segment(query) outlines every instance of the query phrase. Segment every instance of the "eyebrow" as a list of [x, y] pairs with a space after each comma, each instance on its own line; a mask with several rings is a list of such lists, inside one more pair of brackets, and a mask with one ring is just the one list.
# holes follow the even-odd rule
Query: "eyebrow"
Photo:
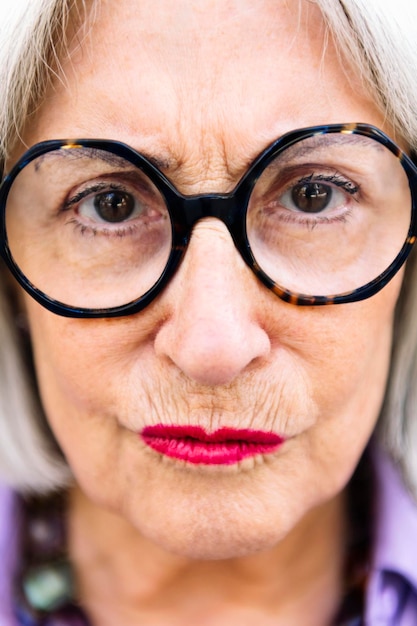
[[[80, 157], [86, 157], [90, 159], [96, 159], [113, 166], [117, 166], [124, 169], [128, 166], [135, 166], [127, 158], [120, 156], [104, 148], [81, 146], [75, 142], [66, 144], [57, 149], [43, 154], [36, 160], [35, 171], [37, 171], [42, 162], [52, 156], [58, 153], [61, 158], [75, 159], [79, 154]], [[137, 151], [131, 148], [135, 152], [143, 157], [159, 170], [167, 170], [172, 169], [174, 165], [173, 160], [159, 158], [154, 155], [151, 155], [143, 151]]]
[[305, 156], [321, 148], [337, 144], [350, 145], [356, 147], [361, 144], [367, 147], [371, 147], [380, 152], [384, 151], [384, 147], [376, 140], [365, 136], [353, 133], [349, 134], [339, 133], [327, 133], [325, 134], [315, 135], [286, 148], [282, 153], [280, 157], [280, 162], [284, 162], [294, 158]]

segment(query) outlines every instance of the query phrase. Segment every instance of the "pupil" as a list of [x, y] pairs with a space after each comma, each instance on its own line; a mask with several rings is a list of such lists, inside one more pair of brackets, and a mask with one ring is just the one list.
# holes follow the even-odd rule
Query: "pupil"
[[318, 183], [302, 183], [294, 187], [292, 191], [292, 199], [298, 210], [309, 213], [317, 213], [324, 210], [330, 202], [331, 195], [331, 191], [328, 186]]
[[114, 223], [123, 221], [130, 217], [134, 209], [134, 200], [130, 194], [122, 192], [113, 192], [115, 191], [98, 194], [94, 200], [94, 206], [101, 219], [108, 222], [114, 222]]

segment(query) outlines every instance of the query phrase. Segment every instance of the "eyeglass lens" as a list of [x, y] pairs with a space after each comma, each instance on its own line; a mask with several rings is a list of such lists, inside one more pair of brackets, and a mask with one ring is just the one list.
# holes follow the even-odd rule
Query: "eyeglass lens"
[[259, 265], [274, 282], [292, 292], [320, 296], [335, 295], [361, 288], [385, 271], [401, 250], [410, 226], [412, 203], [408, 178], [399, 159], [387, 148], [373, 139], [355, 134], [322, 134], [305, 139], [287, 149], [268, 166], [258, 180], [250, 199], [247, 218], [248, 236], [253, 253]]
[[6, 227], [9, 246], [15, 262], [31, 283], [50, 297], [64, 304], [86, 308], [108, 308], [125, 304], [140, 297], [156, 283], [163, 271], [170, 255], [172, 238], [170, 218], [163, 197], [147, 176], [130, 162], [109, 152], [82, 147], [55, 150], [42, 155], [27, 165], [15, 180], [9, 194], [6, 210]]
[[[138, 299], [154, 286], [163, 273], [171, 253], [173, 243], [171, 217], [162, 194], [155, 185], [138, 167], [109, 151], [85, 147], [60, 148], [46, 153], [29, 162], [15, 178], [8, 195], [6, 207], [6, 228], [9, 248], [15, 263], [32, 284], [51, 298], [69, 306], [94, 309], [117, 307]], [[408, 178], [397, 156], [377, 141], [358, 134], [328, 133], [306, 138], [288, 147], [268, 163], [251, 190], [245, 215], [248, 242], [257, 263], [272, 280], [287, 290], [307, 295], [324, 296], [339, 294], [362, 287], [383, 272], [397, 256], [407, 236], [410, 223], [412, 202]]]

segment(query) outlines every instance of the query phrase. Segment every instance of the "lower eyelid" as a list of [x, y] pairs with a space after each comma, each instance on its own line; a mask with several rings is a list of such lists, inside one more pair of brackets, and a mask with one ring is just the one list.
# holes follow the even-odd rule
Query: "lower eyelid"
[[93, 219], [81, 214], [77, 214], [69, 220], [75, 225], [92, 230], [97, 234], [106, 234], [111, 235], [124, 232], [132, 232], [140, 227], [137, 218], [133, 217], [119, 222], [111, 222], [99, 219]]
[[[278, 223], [284, 224], [292, 224], [296, 227], [310, 227], [312, 228], [340, 223], [347, 223], [351, 215], [351, 211], [347, 208], [342, 212], [325, 215], [319, 213], [313, 214], [304, 213], [300, 211], [284, 209], [276, 213], [275, 218]], [[273, 231], [273, 225], [266, 215], [265, 222], [266, 223], [258, 225], [260, 229], [267, 229], [268, 233], [272, 229]], [[275, 217], [271, 213], [272, 220]]]

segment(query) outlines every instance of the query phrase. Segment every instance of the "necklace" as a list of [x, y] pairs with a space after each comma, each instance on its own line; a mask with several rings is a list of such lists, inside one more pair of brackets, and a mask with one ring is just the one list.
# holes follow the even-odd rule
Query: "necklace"
[[14, 610], [18, 624], [22, 626], [90, 626], [88, 619], [75, 599], [75, 589], [71, 567], [66, 550], [65, 513], [67, 507], [65, 494], [59, 494], [46, 498], [20, 499], [21, 523], [20, 562], [15, 588]]
[[[21, 498], [19, 503], [22, 519], [21, 529], [20, 560], [16, 579], [14, 599], [14, 609], [17, 622], [20, 626], [92, 626], [77, 601], [72, 571], [66, 548], [65, 515], [66, 509], [66, 494], [58, 494], [45, 498]], [[372, 468], [366, 452], [360, 462], [348, 488], [348, 508], [350, 520], [350, 532], [348, 556], [345, 571], [345, 584], [346, 592], [339, 611], [333, 623], [334, 626], [364, 626], [363, 620], [370, 540], [370, 524], [372, 517]]]

